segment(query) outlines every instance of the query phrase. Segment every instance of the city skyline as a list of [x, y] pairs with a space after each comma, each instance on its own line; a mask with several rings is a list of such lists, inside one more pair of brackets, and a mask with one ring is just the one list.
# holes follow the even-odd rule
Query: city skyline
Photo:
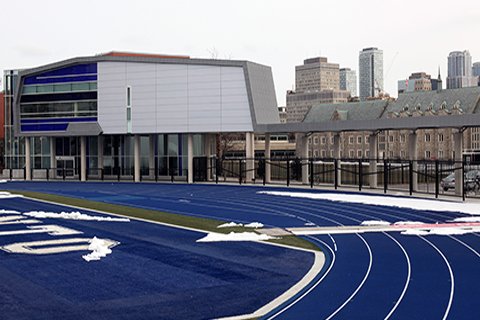
[[[233, 11], [225, 2], [209, 0], [199, 3], [184, 0], [173, 3], [154, 3], [138, 0], [133, 7], [128, 1], [108, 1], [98, 2], [87, 0], [80, 8], [62, 1], [50, 0], [45, 2], [25, 1], [21, 3], [9, 2], [2, 6], [6, 13], [0, 22], [1, 30], [13, 30], [4, 33], [2, 49], [0, 53], [0, 69], [29, 68], [82, 55], [91, 55], [114, 50], [152, 53], [183, 54], [198, 58], [234, 59], [256, 61], [272, 67], [278, 105], [285, 105], [285, 93], [295, 85], [294, 67], [309, 57], [324, 56], [340, 65], [358, 71], [358, 51], [368, 47], [377, 47], [384, 51], [384, 88], [391, 95], [396, 97], [397, 81], [412, 73], [422, 71], [436, 76], [439, 65], [444, 79], [447, 75], [447, 58], [450, 52], [469, 50], [474, 63], [480, 61], [480, 46], [475, 40], [475, 32], [480, 25], [474, 13], [480, 11], [480, 3], [462, 0], [456, 3], [462, 10], [451, 10], [451, 4], [426, 1], [420, 3], [407, 0], [393, 10], [389, 4], [376, 0], [370, 0], [359, 3], [352, 1], [337, 3], [319, 4], [314, 1], [299, 1], [292, 5], [286, 2], [265, 0], [260, 3], [247, 1]], [[437, 26], [427, 33], [418, 32], [417, 23], [426, 20]], [[27, 22], [20, 23], [16, 13], [20, 13]]]

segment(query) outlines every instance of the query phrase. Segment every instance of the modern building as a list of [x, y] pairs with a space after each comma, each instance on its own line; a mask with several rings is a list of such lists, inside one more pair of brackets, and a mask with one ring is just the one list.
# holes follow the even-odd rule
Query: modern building
[[[4, 162], [5, 142], [5, 132], [4, 130], [0, 130], [0, 169], [4, 169]], [[0, 92], [0, 128], [4, 128], [5, 124], [5, 107], [4, 103], [5, 101], [4, 92]]]
[[339, 75], [340, 81], [340, 89], [343, 90], [350, 92], [350, 96], [353, 97], [357, 97], [357, 80], [356, 71], [349, 68], [341, 68], [340, 71]]
[[287, 114], [286, 107], [284, 106], [280, 106], [282, 107], [278, 107], [279, 113], [280, 123], [286, 123], [287, 121]]
[[295, 82], [296, 86], [295, 91], [287, 91], [286, 102], [287, 122], [300, 122], [311, 107], [312, 105], [320, 103], [328, 103], [347, 102], [349, 95], [347, 91], [339, 89], [340, 85], [339, 74], [339, 64], [328, 62], [327, 58], [323, 57], [317, 57], [304, 60], [304, 64], [295, 67]]
[[474, 62], [472, 68], [472, 76], [476, 77], [477, 79], [477, 83], [480, 87], [480, 62]]
[[378, 97], [384, 90], [383, 63], [383, 51], [374, 47], [362, 49], [359, 54], [359, 94], [360, 100], [365, 100], [368, 98]]
[[247, 61], [196, 59], [185, 56], [173, 56], [112, 52], [95, 56], [74, 58], [27, 70], [5, 72], [6, 166], [10, 169], [25, 171], [26, 178], [63, 174], [70, 174], [84, 180], [93, 175], [132, 176], [138, 182], [142, 176], [173, 175], [193, 181], [193, 158], [199, 156], [209, 157], [215, 154], [215, 136], [222, 133], [238, 132], [247, 136], [247, 156], [253, 152], [253, 133], [257, 125], [280, 122], [272, 76], [270, 67]]
[[472, 59], [470, 54], [468, 50], [463, 51], [455, 51], [450, 53], [448, 57], [448, 68], [447, 85], [447, 89], [453, 89], [466, 87], [477, 86], [478, 82], [477, 78], [472, 75]]

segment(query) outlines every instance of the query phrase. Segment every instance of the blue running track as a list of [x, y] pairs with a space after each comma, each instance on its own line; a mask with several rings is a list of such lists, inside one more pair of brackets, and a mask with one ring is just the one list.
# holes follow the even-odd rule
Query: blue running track
[[[265, 317], [267, 319], [471, 319], [480, 319], [480, 305], [476, 301], [480, 294], [480, 279], [478, 272], [480, 265], [480, 236], [476, 233], [459, 236], [407, 236], [396, 233], [371, 233], [373, 234], [327, 235], [306, 237], [321, 246], [327, 255], [329, 263], [324, 270], [305, 292]], [[257, 221], [272, 227], [296, 227], [311, 224], [323, 226], [357, 225], [365, 220], [383, 220], [391, 222], [410, 220], [426, 222], [444, 222], [467, 215], [451, 212], [421, 211], [389, 207], [274, 196], [256, 193], [267, 190], [282, 190], [295, 191], [299, 189], [205, 185], [105, 183], [74, 183], [8, 182], [3, 189], [38, 191], [105, 202], [153, 209], [194, 216], [210, 217], [227, 221], [246, 222]], [[286, 270], [280, 265], [277, 271], [287, 271], [289, 264]], [[225, 251], [233, 245], [223, 244]], [[301, 267], [304, 262], [298, 261], [295, 266]], [[305, 258], [307, 264], [312, 263]], [[241, 244], [248, 247], [253, 245]]]

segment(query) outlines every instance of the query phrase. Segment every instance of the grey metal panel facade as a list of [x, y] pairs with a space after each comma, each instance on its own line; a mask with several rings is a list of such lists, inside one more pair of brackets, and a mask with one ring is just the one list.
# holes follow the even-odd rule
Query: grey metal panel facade
[[107, 62], [98, 62], [98, 120], [105, 134], [127, 134], [126, 107], [126, 88], [131, 86], [132, 104], [132, 134], [163, 133], [184, 133], [253, 131], [252, 115], [250, 109], [247, 89], [243, 68], [238, 66], [233, 67], [208, 65], [170, 64], [119, 62]]
[[280, 123], [275, 91], [272, 72], [270, 67], [249, 62], [246, 63], [247, 68], [246, 69], [249, 89], [251, 93], [252, 112], [254, 115], [254, 124]]

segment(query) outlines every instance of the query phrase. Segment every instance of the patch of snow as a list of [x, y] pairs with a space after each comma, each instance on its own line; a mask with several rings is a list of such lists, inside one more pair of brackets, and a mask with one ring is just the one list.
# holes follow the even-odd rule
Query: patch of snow
[[192, 201], [185, 199], [181, 199], [177, 201], [180, 201], [178, 202], [185, 203], [189, 203]]
[[99, 260], [109, 254], [113, 251], [108, 247], [108, 243], [103, 240], [96, 237], [94, 237], [94, 238], [90, 240], [90, 244], [88, 248], [88, 250], [93, 251], [87, 255], [83, 255], [82, 258], [88, 262], [92, 261], [96, 261]]
[[244, 225], [240, 223], [230, 222], [229, 223], [225, 223], [218, 226], [216, 227], [219, 228], [224, 228], [237, 227], [241, 227]]
[[100, 221], [123, 222], [128, 222], [131, 220], [127, 218], [120, 218], [105, 216], [107, 217], [101, 216], [93, 216], [81, 213], [77, 211], [73, 212], [65, 212], [57, 213], [53, 212], [35, 211], [27, 212], [21, 213], [24, 215], [37, 218], [51, 218], [62, 219], [75, 220], [96, 221]]
[[8, 192], [0, 192], [0, 199], [5, 199], [14, 198], [23, 197], [23, 195], [20, 195], [12, 194]]
[[460, 218], [457, 218], [453, 219], [453, 222], [480, 222], [480, 217], [464, 217]]
[[480, 215], [480, 206], [475, 203], [464, 203], [443, 201], [424, 199], [381, 196], [376, 196], [352, 194], [330, 193], [318, 193], [296, 192], [270, 191], [260, 191], [257, 193], [272, 195], [293, 197], [313, 199], [352, 203], [359, 203], [371, 205], [378, 205], [411, 209], [444, 212], [460, 212], [473, 215]]
[[368, 221], [364, 221], [359, 225], [368, 226], [385, 226], [390, 225], [390, 223], [386, 221], [378, 220], [366, 220]]
[[312, 222], [308, 222], [303, 225], [307, 226], [316, 226], [316, 224]]
[[462, 235], [472, 233], [480, 231], [479, 230], [450, 227], [446, 227], [442, 228], [434, 228], [429, 230], [415, 229], [411, 229], [401, 232], [401, 234], [406, 235], [417, 235], [421, 236], [436, 235]]
[[6, 183], [7, 181], [8, 180], [2, 179], [1, 178], [0, 183]]
[[397, 222], [396, 222], [392, 225], [420, 225], [425, 224], [424, 222], [414, 221], [399, 221]]
[[1, 209], [0, 212], [0, 214], [20, 214], [20, 212], [13, 210], [9, 210]]
[[195, 242], [213, 242], [246, 241], [261, 241], [273, 239], [277, 239], [274, 237], [272, 237], [265, 234], [258, 234], [254, 232], [243, 232], [239, 233], [231, 232], [228, 234], [213, 233], [209, 233], [204, 237]]
[[253, 223], [245, 224], [244, 227], [249, 228], [255, 228], [255, 229], [259, 228], [263, 228], [265, 226], [261, 223], [257, 222], [251, 222]]
[[413, 235], [424, 236], [429, 234], [429, 231], [425, 230], [417, 229], [409, 229], [402, 232], [400, 233], [403, 235]]

